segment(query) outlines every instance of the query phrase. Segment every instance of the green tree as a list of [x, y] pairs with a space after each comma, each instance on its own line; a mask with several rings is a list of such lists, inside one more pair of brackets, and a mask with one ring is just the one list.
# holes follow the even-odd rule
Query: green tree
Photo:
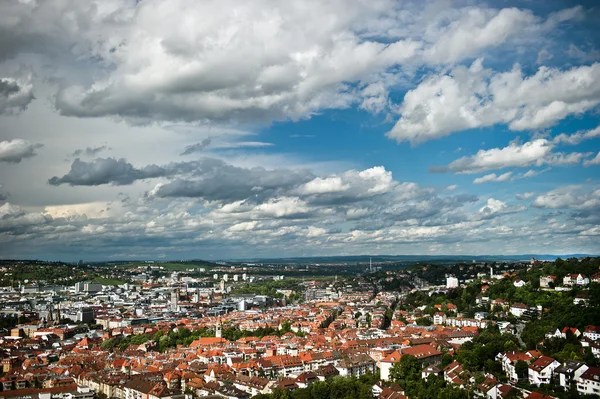
[[414, 356], [410, 355], [403, 355], [400, 360], [400, 361], [394, 364], [390, 371], [390, 376], [393, 381], [399, 382], [405, 380], [414, 380], [420, 377], [421, 368], [421, 364], [418, 359]]
[[519, 379], [523, 379], [527, 378], [528, 374], [528, 366], [526, 362], [522, 360], [520, 360], [516, 362], [515, 367], [515, 371]]

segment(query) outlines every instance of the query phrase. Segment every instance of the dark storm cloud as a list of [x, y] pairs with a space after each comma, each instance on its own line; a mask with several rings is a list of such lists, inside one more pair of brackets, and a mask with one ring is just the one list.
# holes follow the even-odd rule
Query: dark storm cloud
[[9, 95], [17, 93], [21, 90], [20, 89], [19, 85], [15, 82], [13, 82], [3, 79], [1, 80], [0, 81], [0, 96], [8, 97]]
[[82, 161], [78, 158], [73, 161], [70, 171], [60, 178], [56, 176], [49, 179], [48, 183], [57, 186], [63, 184], [68, 184], [72, 186], [94, 186], [106, 184], [121, 185], [131, 184], [137, 180], [165, 176], [168, 172], [164, 169], [156, 165], [149, 165], [140, 169], [136, 168], [124, 159], [106, 158], [99, 158], [91, 162]]
[[22, 76], [18, 78], [8, 77], [0, 78], [0, 114], [17, 114], [28, 108], [28, 106], [35, 98], [33, 91], [33, 87], [30, 76], [24, 77]]
[[282, 169], [268, 170], [260, 167], [250, 168], [237, 167], [216, 159], [206, 158], [197, 162], [177, 164], [171, 167], [181, 171], [186, 170], [198, 179], [178, 179], [161, 186], [156, 189], [153, 194], [158, 197], [186, 197], [203, 198], [209, 200], [223, 200], [234, 201], [249, 198], [255, 198], [259, 200], [263, 200], [276, 194], [285, 192], [314, 178], [313, 174], [306, 170], [292, 170]]

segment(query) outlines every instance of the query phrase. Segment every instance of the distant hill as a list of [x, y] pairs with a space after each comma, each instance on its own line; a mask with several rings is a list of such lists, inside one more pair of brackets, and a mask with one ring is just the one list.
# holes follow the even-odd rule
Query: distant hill
[[289, 263], [333, 264], [338, 263], [367, 263], [371, 261], [375, 263], [382, 262], [404, 262], [408, 263], [425, 262], [433, 263], [466, 262], [497, 262], [528, 261], [532, 258], [539, 260], [545, 260], [552, 261], [558, 258], [566, 259], [574, 257], [578, 258], [587, 257], [594, 257], [599, 255], [581, 254], [555, 255], [549, 254], [519, 254], [517, 255], [382, 255], [332, 256], [299, 257], [279, 258], [259, 258], [237, 259], [229, 259], [229, 261], [241, 262], [264, 263], [272, 263], [276, 264]]

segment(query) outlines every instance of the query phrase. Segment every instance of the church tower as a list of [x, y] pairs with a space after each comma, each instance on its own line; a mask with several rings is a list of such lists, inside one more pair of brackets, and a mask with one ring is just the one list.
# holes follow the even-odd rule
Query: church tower
[[216, 324], [215, 333], [216, 338], [222, 338], [222, 323], [220, 318], [219, 318]]

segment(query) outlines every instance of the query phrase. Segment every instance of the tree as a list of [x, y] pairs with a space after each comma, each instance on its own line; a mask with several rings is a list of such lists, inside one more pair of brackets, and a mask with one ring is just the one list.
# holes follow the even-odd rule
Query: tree
[[419, 361], [415, 356], [409, 355], [403, 355], [400, 360], [400, 361], [394, 364], [390, 371], [390, 376], [392, 380], [397, 382], [405, 380], [409, 380], [420, 379], [421, 365]]
[[116, 340], [113, 338], [109, 338], [111, 339], [107, 339], [102, 342], [101, 347], [104, 350], [109, 350], [114, 348], [116, 344]]
[[525, 361], [521, 360], [520, 360], [516, 362], [515, 367], [515, 371], [519, 379], [522, 379], [527, 378], [528, 374], [528, 365]]
[[453, 359], [451, 355], [447, 353], [443, 355], [441, 362], [441, 367], [444, 368], [450, 364], [452, 363]]

